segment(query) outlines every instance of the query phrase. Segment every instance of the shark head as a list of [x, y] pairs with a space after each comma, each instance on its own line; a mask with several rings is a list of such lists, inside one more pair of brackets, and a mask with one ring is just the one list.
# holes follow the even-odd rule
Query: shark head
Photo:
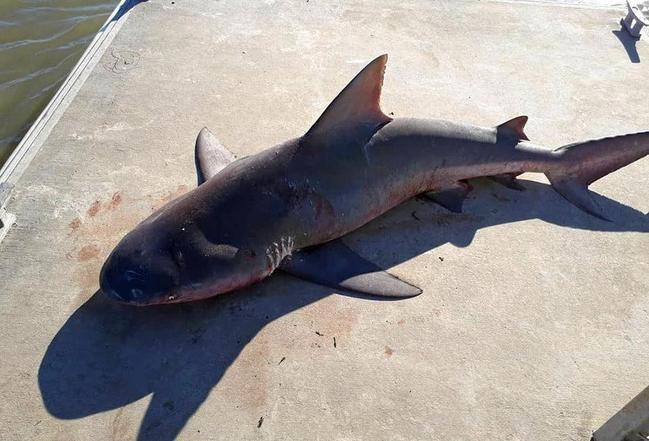
[[105, 262], [100, 274], [101, 291], [111, 298], [125, 303], [142, 306], [147, 305], [193, 301], [241, 288], [265, 277], [274, 270], [276, 265], [271, 265], [264, 247], [257, 249], [241, 243], [246, 240], [233, 241], [228, 239], [231, 224], [226, 217], [201, 216], [196, 207], [210, 205], [203, 199], [212, 191], [205, 182], [235, 159], [205, 128], [198, 136], [196, 148], [196, 163], [200, 186], [163, 207], [139, 224], [118, 243]]
[[182, 269], [170, 246], [170, 242], [158, 236], [154, 236], [152, 229], [139, 227], [125, 236], [114, 249], [105, 262], [100, 274], [100, 288], [108, 296], [121, 302], [139, 305], [145, 305], [163, 303], [174, 299], [179, 288]]
[[162, 210], [140, 224], [120, 241], [104, 263], [100, 276], [100, 285], [102, 292], [114, 300], [140, 306], [193, 301], [228, 292], [251, 284], [269, 274], [275, 268], [269, 266], [265, 254], [243, 246], [237, 246], [207, 237], [200, 225], [193, 222], [182, 222], [180, 214], [183, 207], [173, 206]]

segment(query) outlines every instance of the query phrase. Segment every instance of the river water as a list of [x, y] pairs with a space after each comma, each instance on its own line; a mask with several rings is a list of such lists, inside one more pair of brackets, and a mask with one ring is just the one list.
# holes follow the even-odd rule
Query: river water
[[117, 4], [119, 0], [0, 0], [0, 166], [4, 163], [17, 144], [46, 105], [80, 57], [94, 36]]

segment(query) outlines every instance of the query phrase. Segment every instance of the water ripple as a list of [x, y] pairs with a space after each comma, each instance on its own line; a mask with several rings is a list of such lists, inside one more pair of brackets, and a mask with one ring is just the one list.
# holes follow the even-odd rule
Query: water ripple
[[117, 3], [117, 0], [49, 0], [45, 6], [41, 0], [3, 0], [0, 5], [0, 86], [0, 166], [5, 161], [38, 115], [54, 94]]

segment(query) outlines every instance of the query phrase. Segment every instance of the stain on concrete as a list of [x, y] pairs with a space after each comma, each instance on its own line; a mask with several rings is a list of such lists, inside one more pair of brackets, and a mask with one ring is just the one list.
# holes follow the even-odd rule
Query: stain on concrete
[[[335, 335], [339, 338], [349, 336], [358, 321], [359, 311], [355, 308], [344, 306], [345, 302], [336, 297], [328, 297], [312, 305], [301, 312], [305, 315], [305, 320], [313, 324], [313, 326], [318, 328], [318, 332], [323, 335]], [[336, 317], [336, 320], [327, 320], [328, 317]]]
[[112, 210], [118, 208], [122, 201], [121, 192], [117, 191], [118, 192], [115, 192], [111, 198], [111, 199], [107, 206], [107, 209]]
[[97, 215], [101, 209], [101, 203], [99, 200], [95, 200], [92, 204], [87, 211], [87, 214], [89, 217], [93, 217]]
[[[103, 210], [113, 211], [119, 207], [122, 202], [121, 191], [116, 191], [107, 202], [103, 203], [99, 200], [95, 200], [87, 210], [87, 215], [90, 217], [94, 217], [98, 214]], [[75, 224], [78, 229], [79, 224]], [[78, 223], [80, 224], [80, 219]], [[71, 228], [72, 224], [71, 222]]]
[[78, 260], [84, 262], [98, 257], [101, 251], [97, 245], [93, 244], [83, 246], [78, 253]]
[[177, 190], [167, 192], [162, 198], [158, 198], [152, 205], [152, 212], [162, 207], [171, 201], [175, 199], [188, 191], [189, 187], [185, 184], [181, 184], [175, 189]]
[[76, 218], [69, 223], [69, 227], [71, 230], [71, 232], [76, 232], [74, 231], [78, 230], [82, 223], [81, 219], [80, 218]]

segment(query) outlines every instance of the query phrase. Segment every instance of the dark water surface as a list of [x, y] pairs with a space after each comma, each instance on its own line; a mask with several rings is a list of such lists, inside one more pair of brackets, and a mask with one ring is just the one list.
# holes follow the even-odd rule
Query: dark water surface
[[8, 157], [74, 66], [94, 36], [117, 4], [119, 0], [0, 0], [0, 167]]

